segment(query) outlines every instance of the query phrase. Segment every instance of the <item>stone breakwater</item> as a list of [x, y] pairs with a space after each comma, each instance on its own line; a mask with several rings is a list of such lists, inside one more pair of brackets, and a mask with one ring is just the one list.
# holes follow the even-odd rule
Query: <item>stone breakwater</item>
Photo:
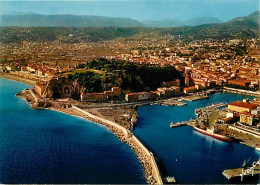
[[73, 109], [79, 113], [79, 117], [80, 116], [96, 123], [97, 123], [101, 124], [105, 126], [114, 133], [121, 142], [128, 144], [131, 148], [136, 154], [142, 165], [144, 169], [145, 176], [148, 184], [163, 184], [158, 168], [152, 153], [149, 151], [147, 149], [133, 134], [133, 133], [128, 130], [127, 130], [119, 125], [110, 121], [104, 119], [91, 114], [75, 106], [72, 106], [72, 110]]

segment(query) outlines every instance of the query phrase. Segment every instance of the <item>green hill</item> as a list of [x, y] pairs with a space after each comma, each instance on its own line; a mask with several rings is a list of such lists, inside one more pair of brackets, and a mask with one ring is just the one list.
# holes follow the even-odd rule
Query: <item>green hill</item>
[[165, 28], [134, 27], [0, 27], [0, 42], [5, 43], [9, 43], [25, 41], [51, 41], [58, 40], [61, 42], [67, 42], [72, 43], [83, 42], [87, 41], [90, 42], [94, 42], [113, 39], [121, 37], [125, 38], [134, 36], [138, 35], [144, 38], [148, 35], [155, 34], [159, 34], [163, 36], [167, 35], [171, 35], [178, 39], [189, 41], [203, 39], [231, 39], [238, 38], [243, 39], [258, 38], [260, 33], [259, 32], [259, 11], [258, 11], [245, 17], [240, 17], [224, 23], [208, 24], [190, 27], [186, 26], [179, 27]]
[[243, 17], [239, 17], [231, 20], [226, 23], [231, 24], [229, 23], [234, 24], [244, 22], [253, 22], [259, 25], [260, 25], [260, 21], [259, 17], [260, 15], [260, 11], [255, 11], [255, 12], [247, 16]]
[[28, 27], [43, 26], [47, 26], [51, 27], [55, 26], [60, 27], [58, 26], [75, 27], [141, 27], [146, 26], [141, 23], [135, 20], [127, 18], [115, 18], [99, 16], [87, 16], [65, 15], [51, 15], [31, 14], [25, 15], [1, 15], [0, 18], [0, 26], [21, 26]]

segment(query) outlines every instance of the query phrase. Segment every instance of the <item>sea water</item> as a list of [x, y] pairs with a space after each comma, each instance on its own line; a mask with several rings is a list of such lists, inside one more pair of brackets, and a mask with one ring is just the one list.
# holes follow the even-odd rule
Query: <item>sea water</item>
[[[192, 127], [186, 126], [170, 128], [171, 121], [175, 122], [179, 122], [195, 118], [194, 110], [197, 108], [204, 107], [213, 103], [225, 102], [227, 103], [246, 98], [252, 99], [252, 97], [243, 95], [223, 92], [210, 95], [209, 99], [205, 99], [192, 102], [186, 102], [188, 106], [177, 107], [179, 106], [169, 106], [153, 105], [143, 106], [138, 108], [138, 123], [134, 130], [134, 134], [154, 153], [158, 160], [162, 174], [165, 176], [174, 176], [178, 184], [179, 183], [212, 183], [216, 184], [223, 183], [240, 183], [240, 179], [229, 181], [222, 175], [222, 171], [226, 169], [240, 168], [245, 158], [251, 158], [249, 165], [254, 161], [258, 160], [260, 153], [253, 148], [235, 142], [231, 143], [225, 142], [197, 132]], [[244, 183], [255, 183], [259, 182], [259, 175], [258, 178], [245, 178]]]
[[26, 88], [30, 87], [22, 83], [0, 78], [0, 183], [25, 183], [29, 184], [34, 183], [121, 183], [146, 183], [145, 179], [143, 169], [136, 156], [129, 146], [120, 142], [113, 133], [105, 127], [83, 119], [54, 111], [48, 110], [39, 110], [31, 109], [27, 102], [15, 96], [15, 94]]

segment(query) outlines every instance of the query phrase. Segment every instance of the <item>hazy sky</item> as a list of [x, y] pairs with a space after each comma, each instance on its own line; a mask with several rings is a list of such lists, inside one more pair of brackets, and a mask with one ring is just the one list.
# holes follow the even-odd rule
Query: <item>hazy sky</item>
[[97, 15], [115, 17], [123, 17], [132, 18], [138, 20], [144, 20], [151, 19], [155, 20], [168, 19], [174, 19], [185, 20], [187, 19], [205, 16], [218, 18], [224, 21], [237, 17], [247, 15], [259, 9], [259, 0], [112, 0], [96, 0], [74, 1], [66, 1], [62, 0], [54, 1], [0, 1], [0, 13], [4, 14], [8, 12], [31, 12], [45, 14], [65, 14], [88, 15]]

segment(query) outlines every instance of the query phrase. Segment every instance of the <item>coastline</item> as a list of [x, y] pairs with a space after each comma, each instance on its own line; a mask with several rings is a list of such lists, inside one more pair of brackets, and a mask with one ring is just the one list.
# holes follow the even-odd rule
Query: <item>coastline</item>
[[[163, 184], [163, 182], [160, 175], [159, 170], [152, 153], [146, 149], [146, 148], [134, 135], [134, 134], [124, 128], [125, 130], [121, 131], [121, 130], [105, 122], [110, 122], [109, 120], [99, 121], [101, 120], [94, 119], [81, 113], [76, 113], [70, 110], [73, 108], [61, 109], [52, 107], [50, 108], [45, 108], [47, 109], [55, 111], [84, 119], [95, 123], [103, 126], [110, 130], [117, 137], [119, 141], [128, 145], [135, 154], [136, 155], [144, 170], [144, 174], [147, 182], [149, 184]], [[24, 83], [28, 85], [33, 86], [36, 82], [32, 80], [22, 78], [7, 74], [0, 74], [0, 77], [18, 82]], [[18, 97], [24, 100], [26, 100], [31, 106], [31, 102], [21, 96], [16, 96]], [[117, 125], [121, 128], [121, 126], [115, 123]]]
[[0, 78], [3, 78], [11, 80], [18, 82], [24, 83], [28, 85], [33, 86], [36, 84], [36, 81], [29, 79], [24, 78], [12, 75], [5, 73], [0, 73]]
[[[130, 140], [129, 141], [129, 137], [125, 137], [124, 133], [119, 131], [116, 128], [112, 127], [105, 123], [99, 120], [97, 120], [87, 116], [83, 113], [82, 115], [78, 115], [72, 111], [70, 111], [70, 108], [68, 108], [64, 109], [51, 107], [52, 108], [46, 108], [50, 110], [56, 111], [70, 115], [87, 120], [103, 126], [110, 130], [113, 134], [115, 134], [118, 139], [122, 142], [129, 145], [132, 150], [136, 155], [137, 156], [140, 163], [142, 164], [144, 171], [145, 176], [148, 184], [158, 184], [157, 181], [149, 181], [153, 179], [150, 173], [149, 173], [152, 168], [151, 169], [151, 165], [146, 166], [149, 162], [144, 161], [145, 158], [150, 159], [152, 155], [153, 154], [143, 155], [142, 151], [140, 154], [141, 149]], [[240, 142], [240, 144], [246, 145], [255, 149], [255, 147], [249, 145], [243, 142]], [[22, 79], [21, 80], [21, 81], [16, 80], [16, 78], [9, 79], [12, 80], [24, 83]], [[133, 133], [129, 133], [132, 134], [133, 136]], [[1, 74], [0, 76], [1, 78]], [[147, 173], [146, 171], [147, 169]]]
[[134, 134], [124, 128], [123, 129], [122, 131], [120, 128], [121, 126], [108, 120], [98, 117], [92, 114], [81, 109], [79, 112], [78, 108], [72, 105], [72, 108], [62, 109], [52, 108], [47, 108], [50, 110], [56, 111], [67, 114], [87, 120], [103, 126], [110, 130], [117, 137], [119, 141], [128, 145], [135, 154], [136, 155], [144, 170], [144, 174], [148, 184], [163, 184], [159, 171], [159, 170], [152, 153], [134, 136]]

